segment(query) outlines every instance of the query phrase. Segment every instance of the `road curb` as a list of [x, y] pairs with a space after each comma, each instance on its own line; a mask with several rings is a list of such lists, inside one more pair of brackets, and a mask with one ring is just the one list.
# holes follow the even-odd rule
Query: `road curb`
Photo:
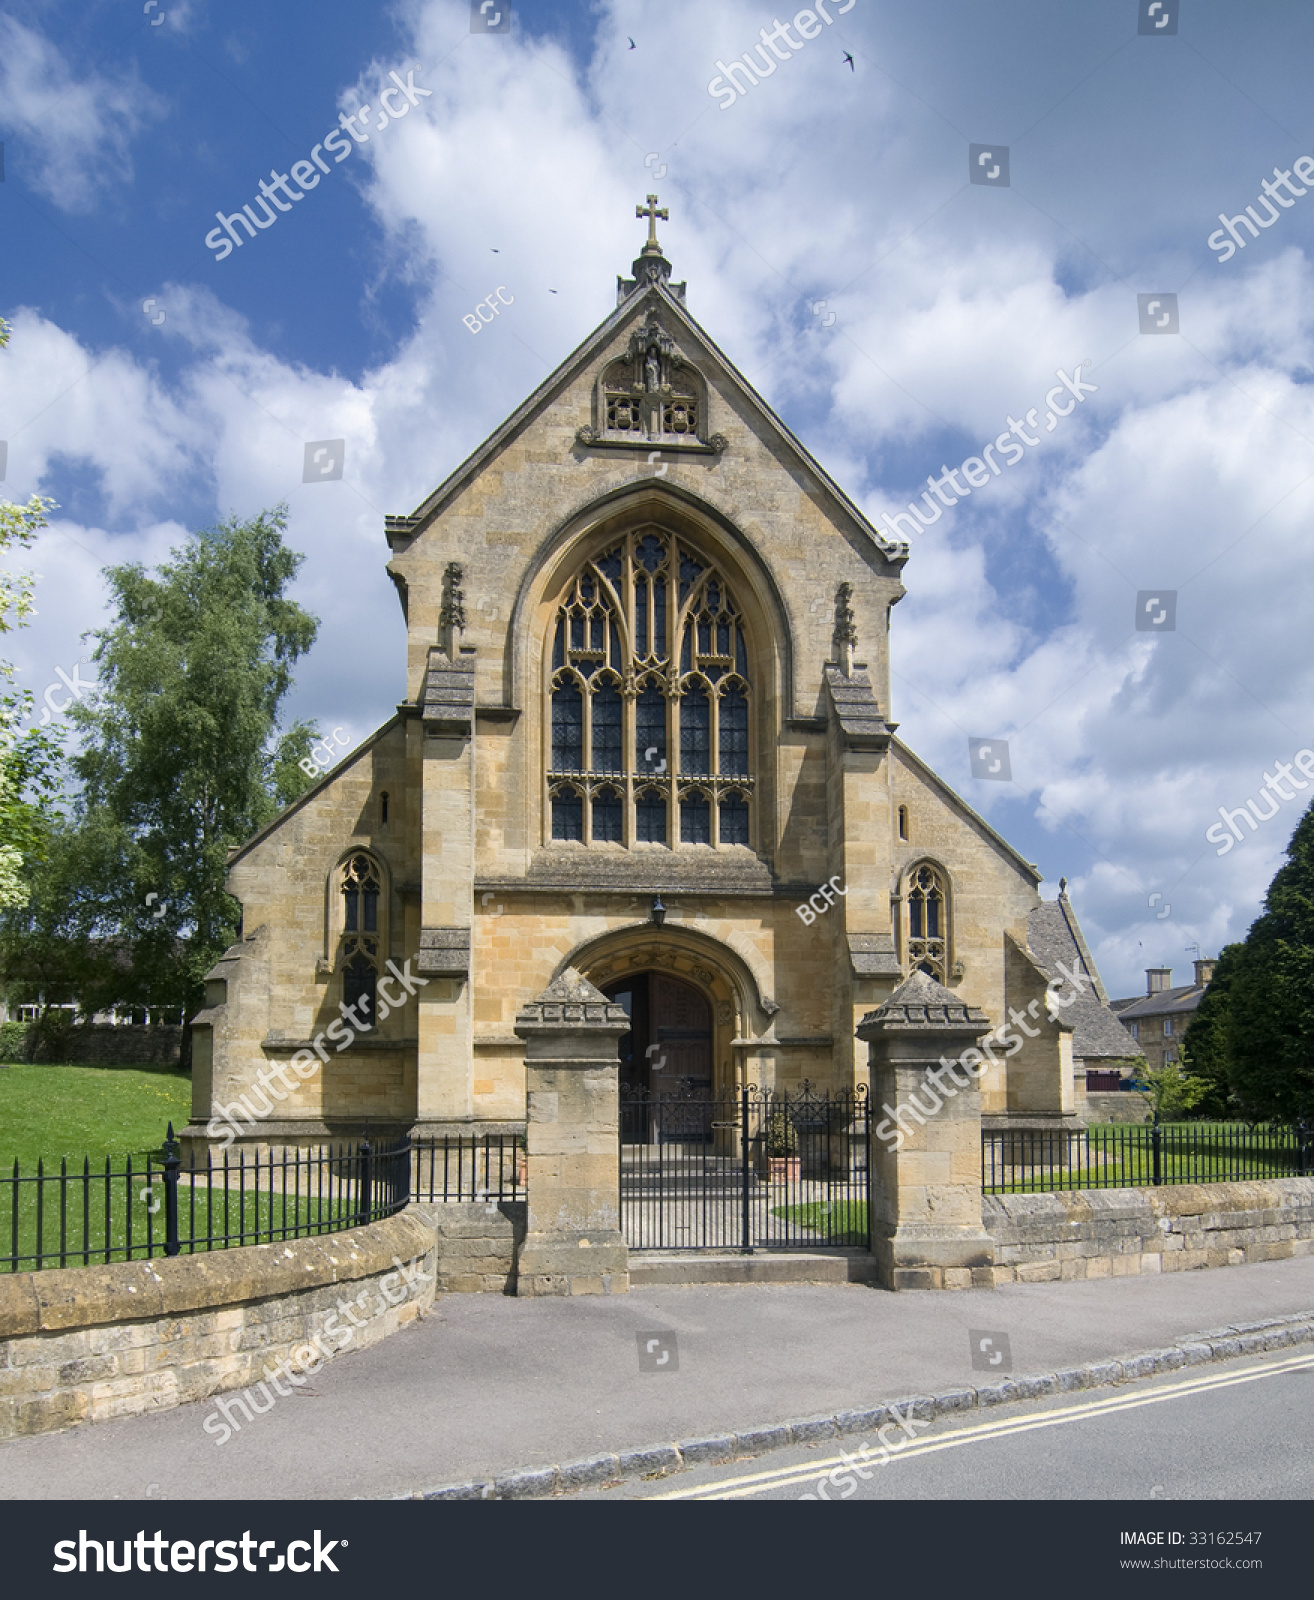
[[1314, 1311], [1193, 1333], [1180, 1344], [1040, 1374], [1015, 1376], [981, 1388], [957, 1387], [935, 1395], [910, 1395], [882, 1404], [747, 1428], [743, 1432], [660, 1443], [566, 1463], [515, 1469], [490, 1478], [449, 1484], [387, 1498], [432, 1501], [508, 1500], [550, 1497], [615, 1482], [664, 1475], [697, 1465], [718, 1464], [763, 1455], [797, 1444], [872, 1432], [890, 1421], [894, 1412], [926, 1419], [1048, 1395], [1108, 1387], [1161, 1373], [1314, 1342]]

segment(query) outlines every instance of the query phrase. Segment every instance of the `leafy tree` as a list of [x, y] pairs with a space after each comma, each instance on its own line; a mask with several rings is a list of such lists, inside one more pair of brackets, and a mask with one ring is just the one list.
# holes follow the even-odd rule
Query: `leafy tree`
[[1251, 927], [1230, 979], [1228, 1041], [1231, 1060], [1230, 1081], [1238, 1105], [1246, 1116], [1293, 1121], [1314, 1116], [1314, 805], [1300, 820], [1287, 848], [1288, 862], [1277, 871], [1267, 893], [1264, 912]]
[[1160, 1121], [1178, 1120], [1200, 1103], [1206, 1092], [1206, 1085], [1184, 1073], [1180, 1064], [1174, 1061], [1165, 1063], [1162, 1068], [1151, 1068], [1142, 1063], [1139, 1080], [1149, 1085], [1147, 1089], [1137, 1091], [1150, 1107], [1155, 1117]]
[[69, 827], [58, 830], [27, 916], [9, 915], [9, 936], [0, 940], [0, 973], [30, 984], [42, 961], [51, 984], [66, 980], [89, 1010], [111, 1004], [179, 1008], [190, 1016], [201, 1004], [203, 974], [236, 935], [239, 907], [224, 889], [227, 854], [312, 782], [296, 765], [317, 737], [314, 728], [299, 722], [279, 736], [277, 711], [292, 682], [292, 668], [314, 641], [318, 621], [285, 595], [304, 559], [284, 545], [285, 506], [244, 522], [234, 518], [192, 537], [152, 574], [136, 563], [109, 568], [105, 574], [115, 611], [112, 623], [94, 634], [97, 687], [67, 713], [84, 742], [70, 764], [80, 784]]
[[[0, 908], [24, 904], [28, 893], [24, 864], [42, 855], [46, 819], [58, 788], [59, 742], [47, 731], [37, 727], [20, 736], [19, 725], [32, 705], [32, 694], [13, 690], [13, 666], [0, 659]], [[30, 545], [55, 502], [34, 495], [24, 507], [0, 500], [0, 556]], [[23, 626], [33, 611], [34, 581], [30, 573], [13, 573], [0, 566], [0, 634]], [[0, 350], [8, 345], [10, 327], [0, 318]]]
[[1232, 986], [1245, 960], [1245, 945], [1233, 942], [1223, 948], [1215, 965], [1213, 975], [1183, 1039], [1183, 1057], [1187, 1074], [1202, 1085], [1203, 1092], [1197, 1104], [1202, 1114], [1223, 1119], [1236, 1111], [1232, 1089], [1231, 1008]]

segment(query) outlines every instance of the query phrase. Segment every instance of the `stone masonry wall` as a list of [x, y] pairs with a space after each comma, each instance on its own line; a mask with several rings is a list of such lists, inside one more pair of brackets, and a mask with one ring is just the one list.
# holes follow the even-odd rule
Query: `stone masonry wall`
[[1087, 1124], [1112, 1123], [1125, 1123], [1140, 1124], [1150, 1121], [1150, 1112], [1145, 1100], [1139, 1093], [1123, 1091], [1105, 1092], [1088, 1090], [1086, 1097], [1086, 1119]]
[[[338, 1332], [352, 1330], [345, 1344], [329, 1329], [325, 1344], [334, 1354], [375, 1344], [425, 1311], [434, 1295], [434, 1232], [412, 1211], [342, 1234], [177, 1258], [0, 1275], [0, 1439], [167, 1408], [261, 1382], [268, 1368], [302, 1350], [336, 1315]], [[416, 1264], [425, 1275], [402, 1298], [397, 1263]], [[354, 1309], [350, 1322], [339, 1308], [344, 1301]]]
[[486, 1292], [514, 1294], [516, 1290], [516, 1261], [526, 1233], [526, 1202], [471, 1202], [413, 1206], [408, 1214], [422, 1218], [436, 1235], [436, 1291], [452, 1293]]
[[995, 1283], [1101, 1278], [1251, 1263], [1314, 1253], [1314, 1178], [1024, 1195], [988, 1195], [983, 1197], [984, 1226], [995, 1239]]

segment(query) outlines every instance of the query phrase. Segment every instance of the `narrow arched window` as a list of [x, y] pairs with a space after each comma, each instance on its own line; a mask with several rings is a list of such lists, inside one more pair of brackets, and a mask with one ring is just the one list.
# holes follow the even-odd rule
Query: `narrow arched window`
[[897, 812], [898, 830], [898, 836], [901, 841], [908, 841], [910, 837], [909, 830], [909, 813], [907, 805], [900, 805]]
[[548, 799], [553, 840], [591, 845], [750, 846], [752, 841], [753, 767], [751, 656], [744, 621], [727, 582], [707, 555], [664, 529], [647, 526], [632, 530], [583, 566], [565, 592], [550, 635]]
[[909, 971], [920, 970], [942, 983], [946, 982], [949, 965], [950, 936], [948, 896], [944, 874], [932, 864], [923, 862], [914, 867], [906, 879], [905, 902], [905, 939], [906, 965]]
[[346, 1021], [360, 1032], [368, 1032], [375, 1026], [377, 985], [381, 954], [382, 919], [381, 908], [381, 876], [377, 863], [366, 852], [356, 852], [340, 868], [340, 891], [342, 898], [342, 927], [338, 963], [341, 975], [342, 1001], [348, 1008]]

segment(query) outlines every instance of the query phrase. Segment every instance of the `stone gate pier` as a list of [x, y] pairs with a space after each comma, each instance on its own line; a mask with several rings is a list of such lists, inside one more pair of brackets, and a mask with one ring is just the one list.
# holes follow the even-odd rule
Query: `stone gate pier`
[[868, 1044], [871, 1109], [871, 1245], [881, 1282], [889, 1289], [994, 1287], [994, 1241], [984, 1226], [980, 1167], [981, 1121], [979, 1080], [968, 1064], [985, 1059], [976, 1046], [991, 1031], [987, 1016], [920, 971], [912, 974], [879, 1008], [865, 1016], [855, 1033]]
[[518, 1011], [514, 1031], [526, 1044], [528, 1224], [519, 1257], [517, 1292], [521, 1295], [615, 1294], [629, 1291], [628, 1250], [619, 1225], [619, 1040], [631, 1025], [623, 1007], [610, 1001], [576, 970], [568, 968], [535, 1000]]

